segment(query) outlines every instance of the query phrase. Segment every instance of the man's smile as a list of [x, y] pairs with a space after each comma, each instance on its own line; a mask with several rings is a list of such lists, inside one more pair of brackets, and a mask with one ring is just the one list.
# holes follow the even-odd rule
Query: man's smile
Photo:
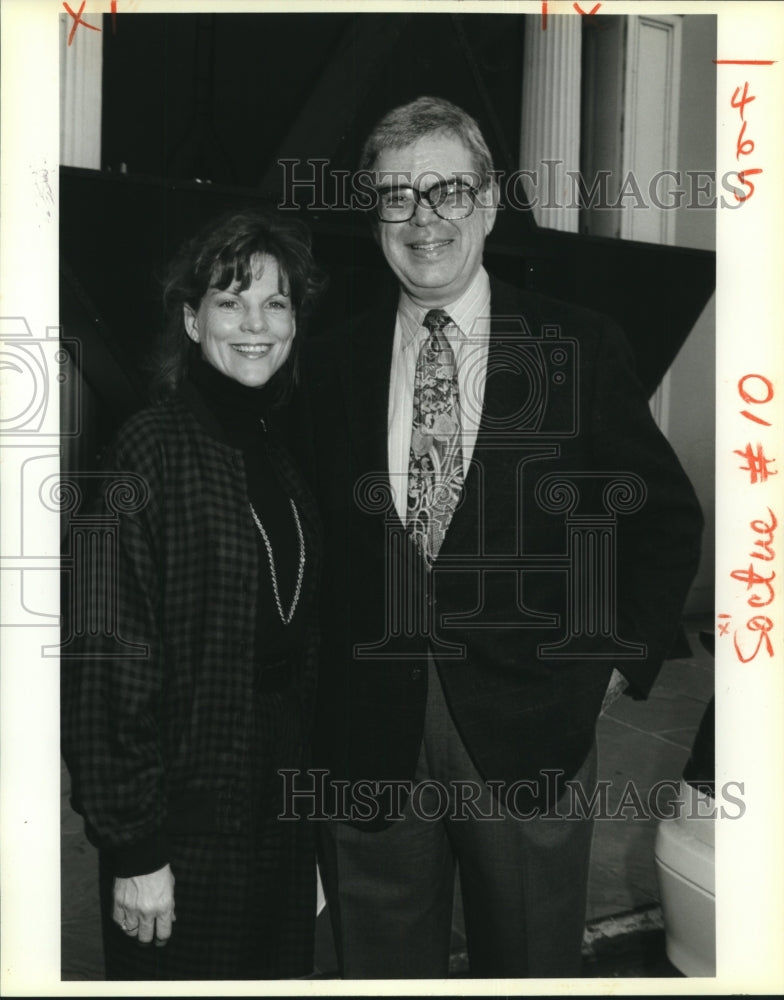
[[409, 243], [409, 248], [418, 254], [423, 255], [434, 253], [452, 244], [453, 239], [438, 240], [421, 241]]

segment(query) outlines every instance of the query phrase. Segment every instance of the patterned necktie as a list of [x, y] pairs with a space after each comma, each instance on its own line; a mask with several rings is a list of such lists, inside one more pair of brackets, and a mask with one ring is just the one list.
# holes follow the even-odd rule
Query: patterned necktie
[[407, 527], [420, 549], [429, 567], [434, 562], [459, 499], [464, 481], [458, 382], [454, 353], [443, 331], [453, 320], [441, 309], [432, 309], [426, 315], [422, 324], [431, 332], [420, 350], [415, 374], [413, 418], [409, 465], [407, 508]]

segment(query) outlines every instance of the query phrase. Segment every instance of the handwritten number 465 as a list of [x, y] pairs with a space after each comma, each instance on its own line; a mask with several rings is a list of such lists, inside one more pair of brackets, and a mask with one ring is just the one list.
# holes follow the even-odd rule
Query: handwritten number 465
[[[746, 105], [757, 99], [755, 95], [751, 95], [748, 90], [749, 86], [748, 81], [744, 81], [743, 87], [737, 87], [734, 92], [730, 103], [732, 107], [738, 109], [742, 124], [738, 136], [736, 144], [736, 159], [740, 160], [741, 156], [748, 156], [755, 150], [755, 142], [749, 138], [744, 138], [748, 123], [745, 117]], [[755, 187], [752, 181], [747, 179], [750, 175], [761, 174], [763, 168], [747, 168], [738, 172], [739, 182], [749, 189], [747, 193], [739, 194], [735, 190], [735, 196], [738, 201], [745, 202], [753, 195]]]

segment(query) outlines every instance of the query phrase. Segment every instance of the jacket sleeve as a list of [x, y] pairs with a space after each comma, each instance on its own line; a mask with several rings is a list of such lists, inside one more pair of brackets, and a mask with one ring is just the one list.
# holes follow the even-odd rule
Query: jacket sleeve
[[170, 859], [164, 831], [167, 809], [159, 718], [164, 678], [160, 621], [161, 561], [160, 495], [163, 463], [157, 445], [126, 429], [118, 439], [106, 473], [100, 477], [101, 494], [91, 509], [104, 539], [95, 551], [80, 546], [72, 554], [75, 586], [71, 602], [70, 640], [61, 661], [62, 685], [62, 749], [72, 780], [72, 805], [85, 819], [88, 837], [104, 854], [116, 876], [130, 876], [156, 871]]
[[630, 695], [646, 697], [676, 637], [682, 610], [699, 562], [703, 517], [695, 492], [676, 455], [654, 421], [645, 394], [635, 372], [632, 354], [625, 338], [617, 328], [608, 324], [600, 335], [592, 397], [592, 444], [597, 469], [637, 475], [643, 500], [637, 510], [617, 513], [617, 542], [615, 556], [618, 634], [624, 639], [644, 644], [644, 657], [614, 662], [630, 683]]

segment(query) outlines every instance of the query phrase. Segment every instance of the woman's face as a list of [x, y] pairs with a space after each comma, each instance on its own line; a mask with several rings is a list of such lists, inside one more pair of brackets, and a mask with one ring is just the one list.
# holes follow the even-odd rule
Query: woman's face
[[290, 297], [280, 291], [279, 271], [277, 261], [268, 255], [256, 255], [251, 259], [252, 280], [247, 289], [239, 292], [237, 282], [222, 290], [209, 287], [196, 310], [184, 305], [184, 321], [187, 334], [195, 342], [200, 344], [204, 359], [225, 375], [249, 387], [259, 387], [265, 384], [284, 363], [290, 351], [295, 333], [295, 318]]

